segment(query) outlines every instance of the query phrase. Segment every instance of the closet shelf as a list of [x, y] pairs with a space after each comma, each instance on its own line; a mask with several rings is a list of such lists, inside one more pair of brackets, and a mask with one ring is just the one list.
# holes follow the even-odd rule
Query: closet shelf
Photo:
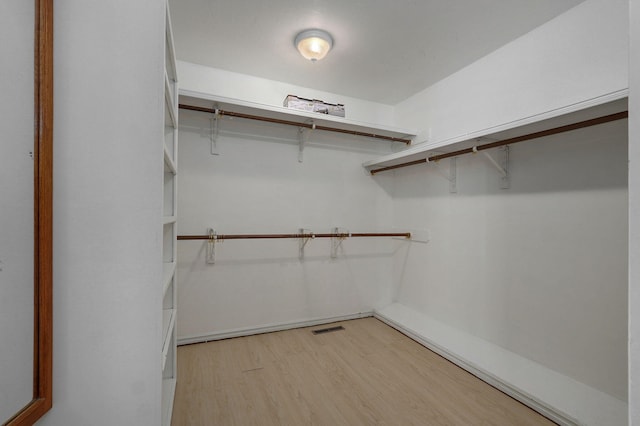
[[166, 50], [166, 57], [165, 68], [168, 72], [168, 76], [172, 82], [177, 82], [177, 70], [175, 48], [174, 40], [173, 36], [172, 25], [170, 16], [169, 6], [167, 2], [167, 8], [165, 28], [166, 36], [165, 46]]
[[452, 138], [431, 142], [420, 143], [399, 152], [383, 156], [363, 163], [363, 167], [373, 174], [388, 167], [425, 163], [426, 158], [468, 149], [498, 141], [521, 137], [580, 122], [595, 119], [603, 116], [620, 113], [627, 111], [627, 91], [621, 91], [605, 96], [513, 122]]
[[162, 359], [162, 368], [164, 371], [167, 358], [168, 352], [170, 348], [173, 334], [173, 330], [175, 323], [175, 309], [163, 309], [163, 336]]
[[165, 171], [169, 171], [171, 173], [175, 175], [177, 173], [177, 169], [174, 161], [166, 145], [164, 147], [164, 155]]
[[167, 105], [172, 127], [177, 128], [177, 115], [175, 98], [171, 83], [167, 71], [165, 71], [165, 101]]
[[163, 295], [166, 294], [167, 289], [169, 288], [176, 270], [176, 262], [163, 262]]
[[163, 219], [163, 225], [166, 225], [171, 224], [176, 222], [176, 217], [174, 216], [163, 216], [162, 221]]
[[357, 121], [335, 116], [310, 112], [300, 111], [288, 108], [245, 101], [212, 95], [204, 93], [180, 89], [179, 101], [181, 105], [210, 109], [228, 110], [238, 114], [259, 116], [268, 120], [276, 120], [293, 122], [302, 126], [308, 126], [312, 121], [318, 130], [322, 127], [332, 128], [336, 131], [363, 133], [359, 136], [394, 138], [410, 141], [418, 134], [416, 130], [400, 128]]
[[176, 378], [173, 377], [169, 378], [163, 378], [162, 383], [162, 425], [169, 425], [171, 421], [171, 417], [173, 406], [175, 393], [176, 383]]

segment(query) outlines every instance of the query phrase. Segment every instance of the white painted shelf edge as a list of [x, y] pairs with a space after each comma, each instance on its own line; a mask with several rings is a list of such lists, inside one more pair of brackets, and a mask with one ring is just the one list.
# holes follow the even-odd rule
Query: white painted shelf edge
[[626, 425], [628, 404], [609, 395], [482, 339], [447, 325], [399, 303], [394, 303], [384, 308], [376, 310], [374, 315], [378, 318], [507, 394], [537, 410], [562, 425], [587, 424], [606, 424], [611, 426]]
[[165, 101], [167, 104], [168, 109], [172, 127], [177, 128], [177, 116], [176, 105], [174, 95], [167, 71], [165, 69]]
[[174, 216], [163, 216], [163, 225], [166, 225], [171, 224], [176, 222], [176, 217]]
[[176, 386], [176, 378], [164, 378], [162, 381], [162, 425], [169, 425], [171, 419]]
[[174, 40], [171, 20], [170, 15], [170, 11], [168, 2], [167, 0], [166, 7], [166, 41], [168, 49], [169, 61], [169, 74], [168, 76], [172, 81], [177, 82], [177, 69]]
[[168, 149], [166, 145], [164, 147], [164, 161], [168, 171], [175, 175], [177, 173], [177, 169], [174, 161], [171, 156], [171, 154]]
[[[271, 118], [275, 118], [294, 121], [297, 120], [302, 124], [311, 120], [317, 125], [334, 127], [346, 130], [353, 130], [357, 131], [411, 139], [417, 135], [417, 130], [411, 129], [407, 129], [352, 120], [340, 117], [317, 113], [296, 110], [284, 107], [257, 103], [237, 99], [218, 96], [206, 93], [182, 89], [179, 89], [179, 94], [182, 100], [194, 99], [200, 101], [206, 101], [206, 106], [210, 108], [215, 105], [215, 108], [223, 110], [227, 108], [235, 112], [241, 112], [264, 116]], [[243, 109], [241, 111], [235, 111], [234, 107]]]
[[[597, 107], [604, 106], [628, 97], [628, 89], [625, 89], [553, 110], [496, 126], [438, 141], [418, 143], [404, 150], [377, 158], [363, 163], [363, 167], [370, 170], [426, 158], [432, 152], [440, 150], [445, 153], [447, 147], [452, 147], [451, 152], [454, 145], [490, 136], [500, 138], [500, 133], [522, 129], [522, 134], [528, 133], [527, 128], [531, 126], [539, 127], [534, 132], [570, 123], [561, 121], [562, 117], [579, 116], [581, 112]], [[573, 121], [585, 120], [595, 117], [589, 116], [578, 118]], [[541, 123], [549, 122], [545, 125]]]
[[173, 335], [173, 330], [175, 323], [175, 309], [163, 309], [163, 336], [162, 359], [162, 369], [164, 370], [168, 353], [170, 347], [171, 339]]
[[163, 297], [166, 293], [166, 292], [170, 285], [175, 273], [176, 269], [176, 262], [163, 262]]

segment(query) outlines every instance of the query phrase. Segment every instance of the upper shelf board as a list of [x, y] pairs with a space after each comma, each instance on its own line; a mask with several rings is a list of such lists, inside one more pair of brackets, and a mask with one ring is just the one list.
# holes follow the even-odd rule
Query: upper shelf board
[[442, 154], [524, 135], [587, 120], [614, 113], [626, 111], [628, 107], [627, 97], [629, 92], [625, 90], [591, 100], [579, 103], [538, 115], [519, 120], [502, 125], [444, 140], [420, 143], [398, 152], [380, 157], [363, 163], [364, 168], [371, 171], [382, 168], [424, 159], [432, 155]]
[[400, 128], [357, 121], [335, 116], [292, 109], [284, 107], [263, 104], [212, 95], [204, 93], [180, 89], [179, 103], [208, 108], [213, 108], [283, 120], [298, 121], [302, 124], [309, 123], [311, 119], [316, 125], [377, 134], [379, 135], [412, 139], [418, 134], [417, 130]]
[[165, 65], [168, 76], [173, 82], [177, 82], [177, 69], [175, 49], [173, 33], [170, 14], [169, 5], [167, 0], [166, 7], [166, 17], [165, 30], [166, 36], [165, 47], [166, 49], [165, 54], [166, 56], [165, 61]]

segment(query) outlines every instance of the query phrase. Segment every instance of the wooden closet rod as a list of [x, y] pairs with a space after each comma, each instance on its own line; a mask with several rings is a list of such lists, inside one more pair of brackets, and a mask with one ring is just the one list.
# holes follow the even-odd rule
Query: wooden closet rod
[[[337, 238], [360, 237], [396, 237], [411, 238], [411, 233], [406, 233], [313, 233], [291, 234], [239, 234], [215, 235], [213, 239], [220, 240], [255, 239], [288, 239], [311, 238]], [[212, 238], [210, 235], [180, 235], [176, 238], [179, 240], [208, 240]]]
[[473, 147], [447, 153], [432, 156], [425, 159], [416, 160], [391, 166], [381, 168], [370, 171], [371, 176], [381, 172], [410, 166], [444, 159], [461, 155], [503, 146], [557, 134], [588, 127], [628, 118], [628, 111], [621, 112], [592, 119], [537, 132]]
[[[378, 139], [389, 140], [395, 142], [401, 142], [407, 144], [411, 143], [410, 139], [401, 138], [351, 130], [347, 130], [343, 129], [306, 123], [302, 123], [293, 121], [266, 117], [241, 113], [217, 109], [217, 113], [220, 115], [267, 122], [306, 128], [334, 132]], [[216, 114], [216, 109], [212, 108], [200, 107], [183, 104], [179, 104], [179, 108], [182, 109], [209, 113]]]

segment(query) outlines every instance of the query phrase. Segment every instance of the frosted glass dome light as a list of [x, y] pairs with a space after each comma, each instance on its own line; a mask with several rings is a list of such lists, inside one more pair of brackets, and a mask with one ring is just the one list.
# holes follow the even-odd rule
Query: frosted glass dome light
[[311, 29], [300, 32], [295, 38], [294, 45], [303, 57], [314, 62], [323, 59], [333, 46], [333, 38], [325, 31], [317, 29]]

